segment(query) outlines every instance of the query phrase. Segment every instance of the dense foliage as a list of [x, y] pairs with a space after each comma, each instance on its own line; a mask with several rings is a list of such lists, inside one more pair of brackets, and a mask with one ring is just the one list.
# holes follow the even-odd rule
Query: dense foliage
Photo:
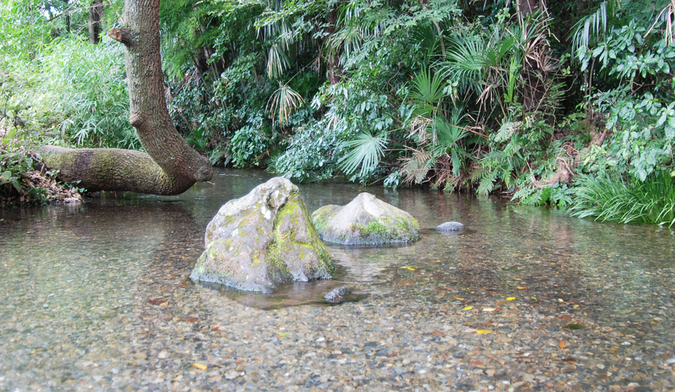
[[[574, 215], [621, 221], [641, 221], [674, 224], [672, 183], [675, 172], [672, 145], [675, 137], [673, 3], [619, 0], [571, 2], [547, 5], [537, 0], [470, 2], [431, 0], [416, 1], [280, 0], [181, 0], [161, 3], [162, 50], [169, 110], [179, 131], [196, 149], [208, 155], [214, 164], [263, 167], [302, 182], [341, 176], [366, 184], [379, 182], [392, 187], [421, 183], [448, 191], [463, 190], [480, 194], [501, 193], [522, 203], [569, 208]], [[104, 39], [98, 46], [86, 43], [87, 3], [76, 0], [12, 0], [3, 4], [0, 30], [7, 39], [0, 44], [0, 71], [2, 75], [0, 126], [7, 146], [53, 143], [69, 145], [140, 148], [133, 131], [126, 121], [128, 108], [121, 46]], [[116, 26], [121, 0], [106, 2], [103, 30]]]

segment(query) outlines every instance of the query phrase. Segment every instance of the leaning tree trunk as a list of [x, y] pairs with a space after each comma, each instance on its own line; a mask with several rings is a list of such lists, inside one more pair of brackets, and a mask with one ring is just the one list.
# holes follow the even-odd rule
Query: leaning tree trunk
[[131, 150], [111, 149], [66, 149], [55, 147], [44, 147], [45, 163], [51, 168], [60, 170], [59, 178], [69, 182], [80, 181], [78, 185], [91, 190], [121, 190], [166, 195], [182, 193], [198, 181], [208, 181], [212, 175], [212, 168], [208, 160], [192, 149], [176, 130], [166, 108], [160, 53], [159, 12], [159, 0], [125, 0], [124, 24], [121, 28], [110, 30], [109, 35], [126, 46], [125, 56], [130, 100], [130, 119], [147, 154]]

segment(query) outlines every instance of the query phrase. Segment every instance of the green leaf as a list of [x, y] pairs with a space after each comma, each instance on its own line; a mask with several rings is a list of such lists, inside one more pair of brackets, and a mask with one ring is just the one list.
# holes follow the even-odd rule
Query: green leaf
[[375, 136], [366, 132], [359, 132], [353, 140], [342, 143], [346, 149], [352, 148], [339, 162], [340, 168], [347, 174], [352, 174], [360, 167], [358, 176], [363, 178], [371, 173], [376, 168], [379, 163], [380, 158], [384, 155], [384, 149], [387, 143], [388, 137], [387, 133], [383, 132]]

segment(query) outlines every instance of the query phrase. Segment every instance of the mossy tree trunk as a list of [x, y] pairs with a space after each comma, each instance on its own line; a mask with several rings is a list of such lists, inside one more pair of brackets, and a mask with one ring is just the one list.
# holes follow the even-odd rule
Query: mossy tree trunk
[[166, 108], [160, 53], [159, 12], [159, 0], [126, 0], [123, 17], [124, 23], [121, 28], [110, 30], [109, 35], [126, 46], [125, 56], [130, 102], [130, 122], [134, 127], [147, 154], [135, 151], [118, 149], [66, 149], [54, 147], [44, 147], [45, 163], [51, 168], [60, 170], [59, 178], [69, 182], [80, 181], [80, 185], [90, 190], [122, 190], [165, 195], [182, 193], [198, 181], [208, 181], [212, 175], [212, 169], [208, 160], [192, 149], [176, 130]]

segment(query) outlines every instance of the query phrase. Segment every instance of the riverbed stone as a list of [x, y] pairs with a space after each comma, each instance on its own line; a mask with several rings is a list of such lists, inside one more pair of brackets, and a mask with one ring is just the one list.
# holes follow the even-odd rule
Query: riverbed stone
[[312, 220], [321, 238], [327, 242], [348, 245], [375, 245], [399, 243], [407, 243], [416, 241], [420, 238], [418, 222], [412, 215], [385, 202], [378, 199], [372, 194], [363, 192], [345, 206], [329, 205], [321, 207], [312, 214]]
[[351, 293], [350, 289], [346, 287], [338, 287], [327, 293], [324, 297], [328, 303], [337, 303], [341, 302], [344, 296]]
[[444, 232], [458, 231], [463, 229], [465, 225], [459, 222], [452, 221], [448, 221], [450, 222], [445, 222], [435, 228], [435, 230], [439, 231]]
[[270, 293], [278, 284], [291, 281], [305, 282], [317, 279], [331, 279], [334, 266], [326, 249], [310, 219], [308, 211], [296, 185], [281, 177], [276, 177], [258, 186], [242, 198], [231, 200], [223, 205], [207, 227], [205, 235], [205, 250], [199, 259], [190, 276], [191, 280], [221, 284], [242, 290]]

